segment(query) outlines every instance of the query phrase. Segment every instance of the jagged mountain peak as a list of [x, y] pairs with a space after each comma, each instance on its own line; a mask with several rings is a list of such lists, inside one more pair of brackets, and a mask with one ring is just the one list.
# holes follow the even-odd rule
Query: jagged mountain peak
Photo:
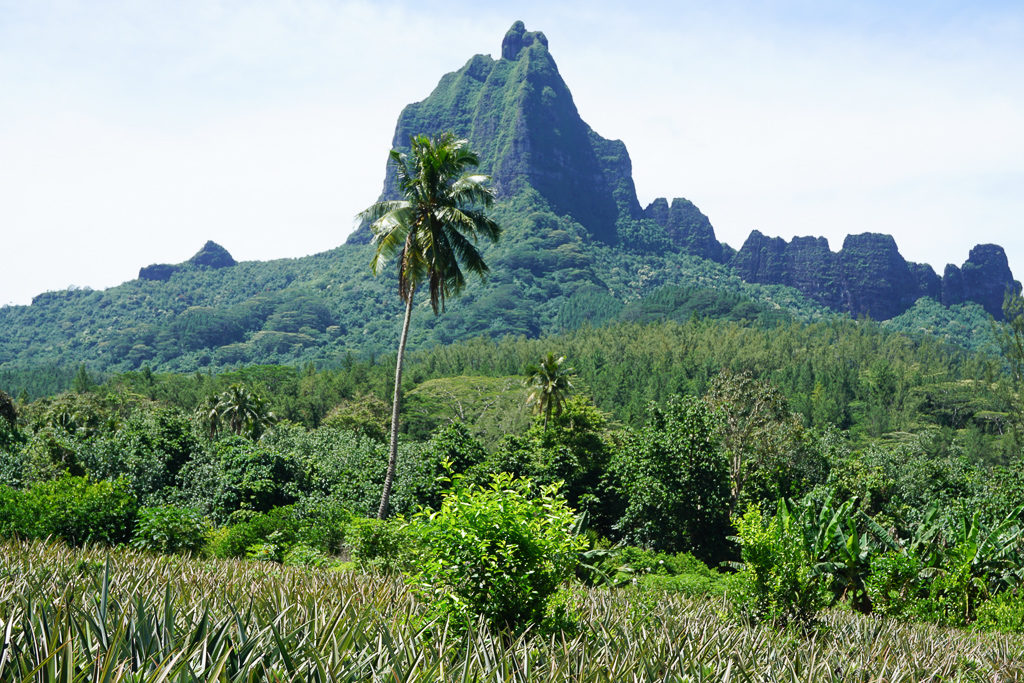
[[[478, 54], [457, 71], [445, 75], [426, 99], [407, 106], [398, 118], [392, 147], [406, 149], [410, 136], [450, 131], [468, 140], [481, 159], [481, 172], [490, 174], [501, 201], [529, 193], [527, 205], [575, 220], [591, 240], [643, 253], [683, 252], [731, 265], [746, 282], [789, 285], [831, 309], [885, 320], [903, 312], [923, 295], [947, 303], [977, 302], [998, 318], [1004, 290], [1016, 286], [1000, 248], [977, 247], [962, 268], [950, 267], [941, 279], [929, 265], [907, 262], [891, 235], [867, 232], [847, 236], [838, 252], [833, 252], [824, 238], [795, 238], [789, 242], [754, 231], [738, 253], [717, 241], [711, 221], [689, 199], [658, 199], [642, 210], [637, 199], [628, 152], [621, 141], [603, 139], [584, 122], [550, 52], [547, 37], [516, 20], [502, 38], [500, 59]], [[381, 198], [397, 198], [396, 177], [388, 167]], [[353, 243], [368, 243], [372, 235], [365, 224], [348, 239]]]
[[732, 265], [741, 278], [749, 282], [792, 286], [821, 304], [856, 316], [866, 315], [879, 320], [889, 319], [906, 311], [921, 297], [926, 296], [947, 305], [976, 302], [997, 319], [1002, 319], [1002, 301], [1006, 289], [1020, 291], [1020, 284], [1014, 280], [1001, 246], [991, 244], [974, 246], [962, 267], [947, 265], [941, 279], [929, 265], [906, 261], [900, 253], [893, 237], [889, 234], [865, 232], [846, 236], [839, 252], [831, 252], [826, 238], [796, 237], [789, 242], [781, 238], [766, 236], [754, 229], [732, 261]]
[[516, 60], [523, 49], [531, 46], [535, 43], [539, 43], [543, 48], [548, 49], [548, 41], [544, 33], [538, 31], [532, 32], [527, 32], [524, 22], [520, 21], [516, 21], [506, 33], [502, 43], [501, 54], [502, 58], [508, 60]]
[[[613, 245], [618, 240], [616, 224], [621, 218], [638, 219], [642, 214], [632, 180], [630, 159], [622, 141], [605, 139], [593, 131], [580, 117], [572, 97], [548, 49], [548, 41], [542, 32], [528, 32], [522, 22], [516, 22], [504, 37], [499, 61], [481, 54], [472, 58], [458, 71], [445, 75], [426, 99], [406, 106], [398, 118], [392, 148], [407, 149], [410, 136], [450, 131], [466, 139], [481, 158], [480, 171], [490, 174], [500, 200], [532, 190], [557, 214], [574, 218], [595, 240]], [[397, 185], [393, 169], [386, 170], [382, 199], [395, 198]], [[364, 225], [349, 238], [350, 242], [361, 243], [370, 241], [370, 230]]]

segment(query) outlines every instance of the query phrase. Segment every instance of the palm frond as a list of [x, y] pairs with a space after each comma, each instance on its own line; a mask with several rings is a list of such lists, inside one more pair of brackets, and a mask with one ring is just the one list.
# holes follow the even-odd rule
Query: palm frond
[[482, 276], [487, 272], [487, 266], [475, 243], [482, 236], [493, 241], [498, 239], [502, 229], [481, 211], [493, 203], [495, 194], [487, 185], [488, 175], [466, 172], [479, 164], [479, 157], [468, 148], [468, 142], [448, 132], [432, 137], [417, 134], [409, 139], [409, 151], [392, 150], [388, 159], [394, 169], [402, 199], [377, 202], [359, 215], [360, 220], [370, 220], [376, 250], [370, 265], [376, 275], [386, 263], [396, 256], [400, 297], [406, 302], [418, 283], [426, 281], [434, 314], [444, 309], [446, 297], [458, 294], [465, 285], [467, 272]]

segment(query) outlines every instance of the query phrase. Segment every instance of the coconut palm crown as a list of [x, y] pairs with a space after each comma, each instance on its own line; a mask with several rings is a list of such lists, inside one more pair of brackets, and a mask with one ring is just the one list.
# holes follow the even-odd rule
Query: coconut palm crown
[[479, 165], [479, 157], [466, 147], [467, 141], [445, 133], [435, 138], [421, 135], [410, 138], [410, 152], [390, 151], [390, 162], [396, 171], [399, 191], [403, 199], [377, 202], [359, 215], [361, 219], [370, 220], [376, 249], [370, 266], [377, 275], [390, 258], [396, 258], [401, 299], [406, 302], [412, 298], [415, 289], [423, 280], [428, 283], [430, 302], [435, 314], [444, 309], [446, 297], [459, 293], [466, 284], [465, 270], [482, 277], [489, 270], [475, 244], [481, 236], [496, 242], [502, 229], [480, 209], [490, 207], [494, 199], [494, 191], [486, 185], [490, 176], [466, 173], [467, 168]]
[[467, 141], [446, 132], [434, 138], [422, 135], [411, 137], [409, 153], [392, 149], [389, 160], [395, 170], [401, 199], [379, 201], [358, 215], [360, 219], [370, 221], [376, 250], [370, 264], [374, 274], [379, 274], [388, 260], [394, 257], [397, 263], [398, 294], [406, 306], [396, 365], [388, 466], [378, 518], [386, 517], [396, 468], [401, 378], [404, 354], [415, 292], [422, 282], [427, 284], [430, 303], [435, 315], [444, 310], [446, 297], [457, 294], [465, 287], [467, 271], [483, 278], [488, 269], [476, 245], [481, 236], [495, 242], [499, 237], [502, 229], [482, 211], [494, 201], [494, 191], [487, 186], [489, 176], [468, 173], [467, 169], [479, 165], [478, 156], [467, 148]]
[[563, 366], [565, 359], [564, 355], [556, 359], [553, 353], [549, 353], [536, 365], [531, 365], [526, 368], [526, 378], [523, 383], [530, 391], [526, 403], [533, 406], [536, 413], [544, 416], [543, 428], [547, 429], [549, 420], [552, 414], [559, 415], [569, 394], [574, 388], [572, 381], [575, 377], [573, 368]]

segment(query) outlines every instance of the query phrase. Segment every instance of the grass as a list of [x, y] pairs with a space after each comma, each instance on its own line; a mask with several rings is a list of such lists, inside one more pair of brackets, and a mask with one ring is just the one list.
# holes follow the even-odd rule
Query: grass
[[399, 580], [380, 576], [285, 567], [271, 563], [191, 559], [103, 549], [77, 550], [47, 543], [0, 543], [0, 681], [583, 681], [1024, 681], [1024, 640], [1017, 637], [971, 633], [836, 612], [827, 613], [820, 629], [811, 634], [780, 633], [734, 621], [721, 597], [696, 600], [652, 589], [571, 590], [563, 600], [579, 625], [575, 630], [548, 636], [528, 633], [515, 638], [492, 633], [478, 623], [463, 635], [449, 624], [425, 618], [426, 610]]

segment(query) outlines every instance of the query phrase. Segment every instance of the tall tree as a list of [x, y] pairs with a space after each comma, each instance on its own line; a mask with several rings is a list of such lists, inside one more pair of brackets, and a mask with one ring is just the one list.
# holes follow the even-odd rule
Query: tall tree
[[446, 297], [459, 293], [466, 284], [466, 271], [483, 277], [488, 269], [476, 245], [481, 236], [496, 242], [502, 229], [482, 211], [493, 203], [494, 193], [487, 185], [488, 176], [468, 173], [467, 169], [479, 165], [478, 156], [467, 148], [467, 141], [446, 132], [437, 137], [419, 135], [410, 138], [410, 153], [391, 150], [390, 161], [394, 166], [402, 199], [377, 202], [359, 215], [360, 220], [370, 220], [376, 250], [370, 266], [377, 275], [389, 259], [396, 258], [399, 296], [406, 306], [397, 355], [391, 424], [389, 459], [378, 517], [386, 518], [396, 467], [402, 368], [414, 297], [417, 288], [425, 281], [434, 315], [444, 308]]
[[781, 497], [798, 498], [814, 485], [823, 482], [827, 474], [827, 466], [821, 453], [803, 427], [798, 416], [791, 411], [785, 395], [771, 382], [755, 378], [748, 372], [736, 373], [724, 368], [713, 380], [704, 400], [716, 414], [720, 444], [729, 461], [731, 504], [732, 511], [742, 512], [749, 503], [773, 503]]
[[525, 384], [530, 390], [527, 400], [528, 404], [533, 406], [535, 411], [544, 417], [543, 427], [546, 431], [552, 412], [556, 415], [560, 414], [563, 406], [573, 388], [574, 369], [562, 366], [566, 358], [563, 356], [556, 359], [553, 353], [548, 353], [538, 365], [531, 365], [526, 368], [526, 377]]

